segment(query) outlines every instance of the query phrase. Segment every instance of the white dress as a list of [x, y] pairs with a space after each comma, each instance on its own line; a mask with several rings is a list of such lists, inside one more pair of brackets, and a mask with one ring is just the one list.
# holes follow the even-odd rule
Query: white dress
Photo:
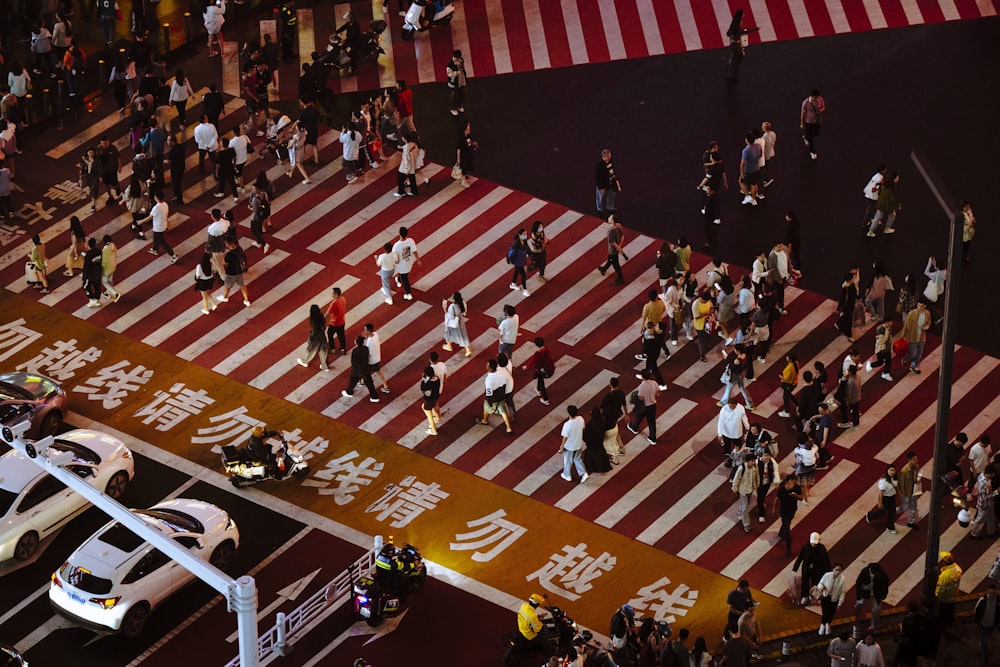
[[[454, 303], [450, 303], [446, 312], [444, 338], [446, 343], [454, 343], [466, 348], [470, 344], [469, 338], [466, 327], [466, 318], [460, 307]], [[451, 327], [447, 326], [448, 314], [458, 317], [458, 323], [457, 327]]]

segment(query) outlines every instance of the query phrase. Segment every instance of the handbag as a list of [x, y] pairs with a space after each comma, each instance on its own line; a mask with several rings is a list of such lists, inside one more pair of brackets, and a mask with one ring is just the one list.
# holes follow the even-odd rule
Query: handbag
[[255, 153], [255, 149], [253, 145], [253, 144], [248, 141], [247, 144], [246, 153], [251, 154]]
[[729, 384], [731, 379], [731, 374], [730, 369], [727, 365], [727, 368], [723, 372], [720, 379], [722, 384]]
[[459, 316], [455, 314], [451, 311], [449, 307], [445, 314], [445, 326], [448, 328], [458, 328], [460, 323]]
[[463, 174], [461, 168], [457, 163], [452, 168], [451, 173], [451, 177], [456, 180], [460, 180]]

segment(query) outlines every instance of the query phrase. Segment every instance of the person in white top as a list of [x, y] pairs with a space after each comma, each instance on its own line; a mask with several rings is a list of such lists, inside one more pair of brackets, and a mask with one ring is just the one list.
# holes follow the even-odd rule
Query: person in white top
[[303, 178], [302, 184], [312, 184], [304, 167], [304, 147], [307, 133], [301, 126], [299, 122], [295, 121], [292, 127], [293, 133], [287, 144], [289, 160], [289, 169], [285, 176], [291, 178], [296, 168], [298, 169]]
[[499, 335], [499, 342], [498, 353], [505, 354], [509, 357], [512, 357], [519, 327], [519, 317], [514, 306], [505, 303], [498, 327]]
[[216, 166], [216, 152], [218, 148], [219, 137], [217, 128], [210, 122], [207, 115], [203, 114], [201, 118], [201, 122], [196, 126], [193, 132], [193, 137], [197, 146], [199, 154], [199, 173], [205, 173], [205, 168], [204, 164], [206, 156], [210, 159], [212, 167], [212, 172], [215, 176]]
[[728, 462], [730, 452], [738, 443], [742, 443], [749, 428], [749, 422], [744, 406], [738, 403], [735, 396], [730, 396], [725, 404], [721, 409], [717, 422], [717, 433], [720, 444], [723, 448], [724, 455]]
[[389, 305], [393, 304], [391, 285], [391, 280], [399, 260], [399, 256], [392, 250], [393, 246], [387, 242], [383, 247], [383, 252], [374, 256], [375, 261], [379, 268], [379, 273], [381, 280], [381, 289], [385, 297], [385, 303]]
[[194, 92], [190, 83], [182, 69], [177, 69], [174, 80], [171, 85], [169, 96], [169, 103], [177, 110], [177, 117], [180, 129], [183, 131], [186, 125], [186, 108], [189, 97], [193, 96]]
[[351, 183], [357, 179], [357, 164], [362, 136], [358, 130], [355, 121], [350, 121], [347, 126], [342, 128], [339, 140], [342, 145], [343, 166], [347, 182]]
[[563, 425], [561, 432], [562, 440], [558, 453], [563, 454], [563, 471], [560, 476], [567, 481], [572, 481], [571, 473], [574, 465], [579, 475], [581, 484], [585, 482], [589, 477], [582, 460], [582, 452], [584, 447], [583, 436], [585, 421], [583, 417], [579, 415], [577, 406], [571, 404], [567, 409], [569, 417]]
[[968, 484], [969, 489], [974, 486], [979, 476], [983, 471], [990, 460], [991, 448], [991, 440], [989, 435], [983, 435], [977, 442], [970, 447], [967, 456], [970, 473]]
[[446, 378], [449, 372], [445, 362], [441, 361], [437, 352], [433, 351], [429, 353], [429, 364], [434, 370], [435, 375], [440, 381], [440, 389], [438, 401], [438, 409], [441, 414], [447, 410], [442, 405], [442, 399]]
[[381, 358], [380, 339], [378, 334], [374, 329], [373, 323], [365, 323], [364, 328], [365, 344], [369, 351], [369, 369], [372, 374], [377, 373], [381, 381], [382, 385], [379, 389], [384, 393], [389, 393], [386, 378], [381, 368]]
[[768, 187], [774, 180], [770, 172], [768, 165], [776, 155], [775, 147], [776, 143], [776, 134], [769, 121], [763, 121], [761, 128], [763, 143], [762, 163], [763, 181], [764, 186]]
[[875, 214], [879, 191], [882, 186], [887, 168], [885, 164], [878, 164], [875, 172], [866, 185], [863, 190], [863, 195], [866, 203], [865, 216], [863, 219], [863, 228], [867, 229]]
[[[221, 31], [223, 25], [225, 21], [225, 15], [226, 7], [225, 0], [215, 0], [214, 4], [209, 4], [206, 8], [203, 14], [203, 19], [207, 34], [207, 43], [210, 57], [217, 55], [221, 56], [224, 52], [224, 43]], [[213, 50], [213, 46], [217, 46], [217, 50]]]
[[882, 650], [880, 646], [875, 640], [874, 630], [870, 628], [866, 632], [864, 639], [855, 649], [856, 663], [858, 667], [885, 667], [885, 662]]
[[175, 263], [179, 258], [171, 247], [165, 240], [164, 235], [167, 229], [167, 221], [169, 214], [169, 207], [165, 200], [165, 196], [161, 190], [155, 190], [154, 195], [155, 203], [148, 216], [135, 222], [140, 227], [147, 222], [152, 222], [153, 242], [148, 252], [153, 255], [159, 255], [158, 248], [162, 248], [170, 257], [171, 263]]
[[404, 291], [403, 300], [413, 300], [409, 278], [409, 274], [414, 264], [419, 264], [420, 260], [415, 241], [408, 237], [408, 227], [399, 227], [399, 238], [392, 247], [392, 251], [398, 258], [395, 280], [397, 287], [402, 287]]
[[240, 193], [244, 191], [243, 171], [247, 161], [249, 152], [248, 148], [251, 143], [250, 139], [244, 134], [240, 124], [236, 124], [233, 129], [234, 137], [228, 141], [228, 146], [234, 150], [235, 154], [234, 162], [237, 181], [237, 186]]

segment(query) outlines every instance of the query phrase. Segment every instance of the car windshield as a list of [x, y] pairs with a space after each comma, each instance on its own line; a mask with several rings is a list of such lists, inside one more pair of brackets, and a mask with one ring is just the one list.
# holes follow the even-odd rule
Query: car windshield
[[0, 517], [6, 516], [19, 494], [4, 489], [0, 489]]
[[18, 386], [4, 381], [0, 381], [0, 399], [6, 400], [13, 399], [23, 400], [33, 398], [30, 393]]
[[[171, 509], [153, 509], [134, 512], [150, 518], [157, 523], [173, 532], [190, 533], [204, 533], [204, 527], [198, 520], [187, 514]], [[146, 541], [120, 523], [116, 523], [100, 535], [99, 540], [116, 548], [126, 553], [132, 553]]]
[[112, 583], [110, 580], [95, 576], [90, 571], [85, 568], [66, 563], [60, 570], [60, 576], [71, 585], [83, 591], [93, 594], [105, 594], [111, 591]]
[[58, 439], [51, 446], [55, 449], [72, 453], [74, 461], [95, 464], [100, 464], [100, 457], [91, 449], [81, 444], [64, 440]]
[[142, 545], [145, 541], [123, 525], [119, 523], [115, 524], [103, 532], [98, 539], [103, 542], [125, 553], [132, 553]]

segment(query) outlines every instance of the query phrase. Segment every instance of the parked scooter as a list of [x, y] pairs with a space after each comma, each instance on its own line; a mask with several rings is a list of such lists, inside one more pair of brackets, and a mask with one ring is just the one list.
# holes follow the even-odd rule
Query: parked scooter
[[[375, 20], [370, 23], [368, 32], [363, 33], [360, 52], [356, 57], [357, 63], [377, 62], [379, 56], [384, 55], [385, 51], [381, 46], [381, 36], [388, 26], [384, 20]], [[337, 69], [344, 69], [350, 66], [351, 60], [345, 41], [339, 34], [333, 33], [330, 37], [326, 50], [321, 58], [322, 62]]]
[[352, 604], [355, 613], [366, 621], [369, 626], [376, 627], [381, 624], [386, 617], [398, 615], [401, 611], [408, 595], [421, 589], [426, 579], [426, 567], [417, 548], [408, 543], [401, 548], [394, 547], [391, 535], [387, 544], [383, 546], [376, 558], [376, 565], [373, 577], [363, 577], [354, 582], [352, 588]]
[[411, 41], [417, 32], [422, 32], [434, 27], [450, 24], [453, 18], [454, 10], [451, 0], [414, 0], [406, 12], [401, 36], [404, 41]]
[[[308, 475], [309, 467], [301, 453], [294, 446], [289, 445], [281, 433], [275, 431], [267, 432], [258, 426], [247, 445], [238, 448], [230, 445], [222, 447], [222, 462], [226, 472], [230, 474], [230, 481], [238, 489], [272, 479], [280, 481], [292, 476], [301, 480]], [[254, 451], [261, 449], [254, 446], [254, 438], [259, 438], [266, 451]], [[275, 437], [280, 443], [280, 447], [275, 451], [269, 440]]]

